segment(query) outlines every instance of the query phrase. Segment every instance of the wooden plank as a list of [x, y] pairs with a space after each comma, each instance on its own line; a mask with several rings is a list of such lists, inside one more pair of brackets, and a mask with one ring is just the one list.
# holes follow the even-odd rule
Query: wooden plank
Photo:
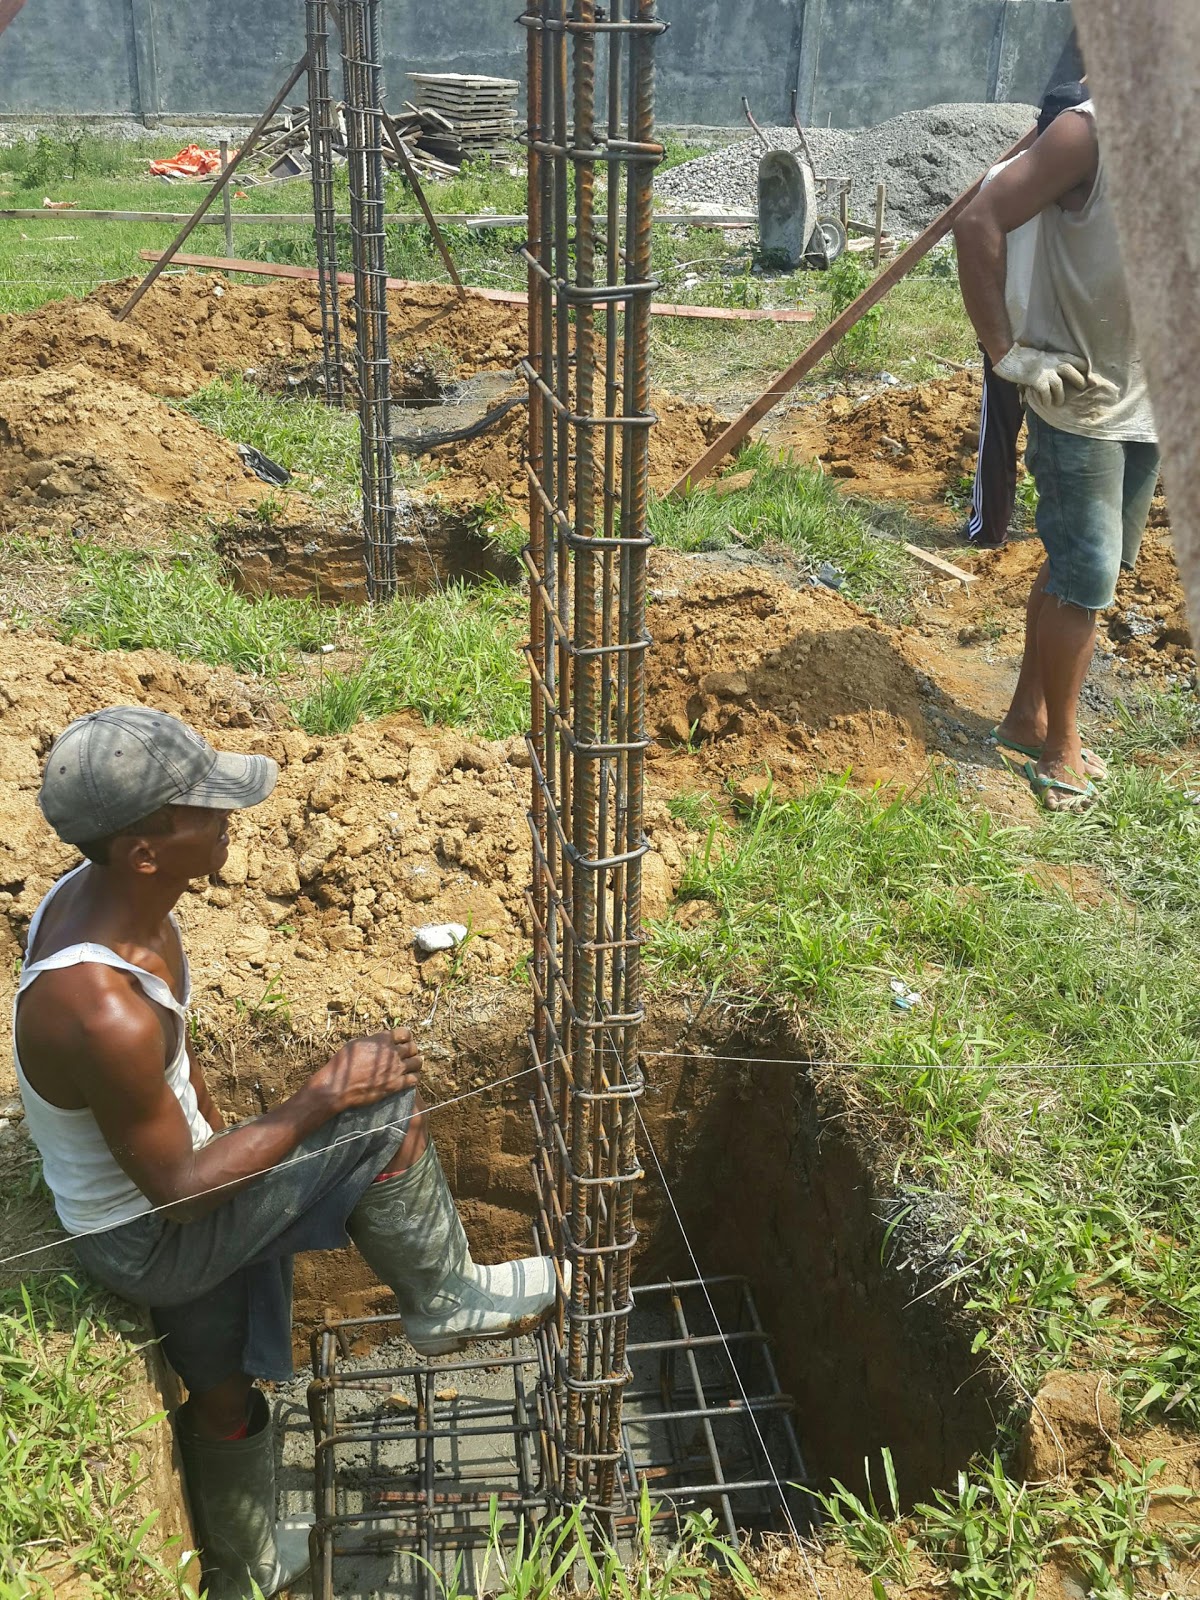
[[26, 0], [0, 0], [0, 35], [4, 32], [24, 7]]
[[[752, 429], [829, 353], [861, 318], [890, 292], [947, 233], [981, 188], [985, 173], [956, 199], [894, 262], [812, 342], [805, 351], [755, 400], [679, 478], [668, 493], [676, 497], [707, 476], [717, 464], [738, 448]], [[1010, 159], [1027, 149], [1037, 137], [1036, 126], [1008, 150], [1002, 159]]]
[[[179, 224], [187, 220], [191, 213], [171, 211], [132, 211], [71, 208], [71, 216], [78, 221], [98, 222]], [[751, 213], [656, 213], [653, 220], [664, 225], [715, 227], [742, 229], [757, 225]], [[435, 213], [440, 225], [477, 229], [525, 227], [528, 219], [524, 214], [458, 213]], [[313, 226], [312, 212], [234, 212], [231, 219], [235, 225], [284, 225]], [[53, 211], [38, 207], [0, 209], [0, 221], [38, 221], [54, 215]], [[420, 212], [394, 212], [386, 214], [387, 225], [423, 225], [424, 219]], [[206, 214], [196, 226], [219, 226], [222, 219]], [[350, 213], [337, 213], [335, 222], [350, 222]]]
[[933, 553], [906, 541], [902, 547], [909, 555], [936, 570], [967, 585], [975, 581], [978, 575], [968, 572]]
[[[652, 315], [701, 320], [732, 321], [810, 322], [815, 317], [812, 311], [793, 309], [744, 309], [653, 303], [650, 308]], [[251, 275], [309, 281], [317, 281], [317, 269], [273, 263], [183, 254], [174, 257], [179, 265]], [[521, 291], [508, 291], [467, 286], [467, 295], [498, 303], [525, 306], [528, 294]], [[407, 280], [388, 278], [386, 287], [397, 290], [430, 287], [428, 280]], [[142, 260], [153, 262], [159, 259], [159, 252], [143, 250], [138, 253]], [[349, 273], [339, 273], [338, 282], [352, 287], [354, 277]]]

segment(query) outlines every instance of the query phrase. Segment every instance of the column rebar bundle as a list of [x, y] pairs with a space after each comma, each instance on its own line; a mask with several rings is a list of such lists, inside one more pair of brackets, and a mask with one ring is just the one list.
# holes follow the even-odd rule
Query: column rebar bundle
[[315, 251], [318, 274], [318, 292], [322, 331], [323, 373], [326, 401], [332, 405], [343, 406], [345, 398], [345, 375], [343, 365], [333, 173], [333, 145], [335, 109], [330, 88], [328, 0], [305, 0], [306, 33], [308, 49], [309, 151], [314, 212]]
[[393, 451], [391, 432], [384, 188], [380, 0], [341, 0], [342, 48], [354, 284], [355, 366], [358, 395], [364, 539], [369, 594], [372, 599], [389, 599], [395, 594], [395, 522]]
[[644, 778], [648, 440], [652, 423], [648, 371], [652, 178], [663, 149], [654, 139], [654, 45], [663, 28], [653, 0], [613, 0], [602, 14], [594, 0], [529, 0], [521, 21], [528, 31], [529, 355], [521, 367], [529, 385], [530, 540], [526, 553], [531, 598], [532, 758], [534, 1063], [535, 1176], [541, 1245], [557, 1258], [562, 1288], [558, 1315], [542, 1339], [551, 1482], [563, 1502], [583, 1502], [611, 1521], [618, 1494], [636, 1182], [641, 1178], [635, 1138], [642, 1008], [640, 964]]

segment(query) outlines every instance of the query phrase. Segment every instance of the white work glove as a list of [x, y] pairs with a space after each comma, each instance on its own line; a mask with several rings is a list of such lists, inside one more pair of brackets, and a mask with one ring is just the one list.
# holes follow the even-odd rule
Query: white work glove
[[994, 364], [993, 371], [1000, 377], [1028, 392], [1045, 406], [1061, 406], [1067, 397], [1067, 386], [1080, 393], [1089, 387], [1091, 382], [1080, 358], [1066, 353], [1043, 351], [1015, 343], [1001, 360]]

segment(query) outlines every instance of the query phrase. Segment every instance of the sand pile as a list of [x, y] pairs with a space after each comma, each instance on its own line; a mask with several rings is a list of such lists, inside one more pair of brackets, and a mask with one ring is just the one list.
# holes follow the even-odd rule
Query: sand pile
[[4, 526], [106, 531], [136, 519], [139, 526], [207, 514], [226, 515], [264, 498], [265, 486], [245, 469], [233, 444], [219, 437], [192, 418], [130, 384], [100, 375], [88, 364], [79, 362], [0, 380], [0, 501]]
[[723, 570], [720, 557], [692, 559], [659, 554], [653, 564], [654, 591], [647, 624], [656, 644], [648, 657], [648, 698], [659, 763], [684, 761], [719, 782], [731, 772], [771, 772], [783, 792], [825, 772], [849, 771], [857, 782], [917, 775], [926, 761], [926, 701], [904, 630], [890, 627], [826, 588], [789, 588], [760, 569]]

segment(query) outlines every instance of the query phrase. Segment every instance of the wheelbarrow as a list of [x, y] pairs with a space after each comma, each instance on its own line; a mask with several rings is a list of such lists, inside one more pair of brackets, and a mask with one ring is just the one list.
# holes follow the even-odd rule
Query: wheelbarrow
[[849, 193], [850, 179], [817, 176], [803, 132], [796, 115], [793, 95], [793, 117], [805, 160], [792, 151], [769, 148], [765, 135], [753, 117], [746, 97], [741, 98], [744, 112], [763, 148], [758, 170], [758, 213], [762, 254], [792, 270], [804, 265], [825, 270], [846, 250], [847, 232], [841, 217], [823, 209], [836, 197]]

